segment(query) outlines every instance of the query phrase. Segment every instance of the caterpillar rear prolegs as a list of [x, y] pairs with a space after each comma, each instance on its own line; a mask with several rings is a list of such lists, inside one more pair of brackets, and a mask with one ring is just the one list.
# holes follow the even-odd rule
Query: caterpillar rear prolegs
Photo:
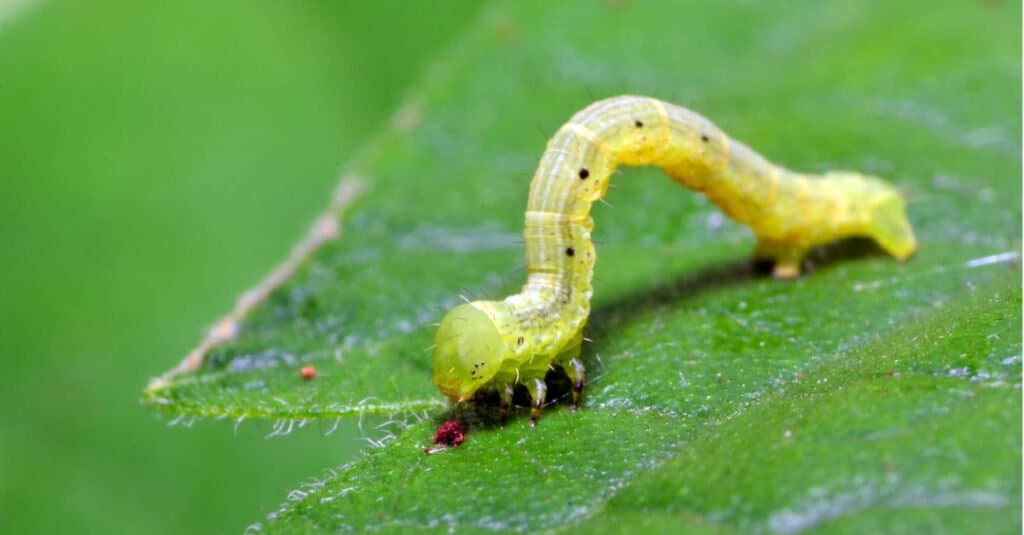
[[757, 243], [754, 254], [755, 262], [764, 262], [772, 264], [772, 274], [775, 278], [784, 279], [790, 279], [798, 277], [802, 270], [802, 265], [809, 249], [803, 246], [779, 243], [761, 239]]
[[589, 207], [607, 192], [609, 178], [619, 165], [656, 165], [682, 185], [701, 191], [730, 217], [750, 226], [759, 239], [754, 257], [773, 261], [775, 277], [797, 277], [809, 249], [844, 237], [865, 236], [875, 240], [888, 254], [905, 261], [918, 248], [899, 191], [877, 178], [839, 170], [819, 176], [796, 173], [774, 165], [744, 145], [729, 138], [711, 122], [692, 111], [647, 97], [621, 96], [597, 102], [577, 113], [549, 142], [532, 182], [524, 223], [528, 279], [522, 291], [501, 301], [476, 301], [456, 307], [445, 316], [437, 332], [434, 354], [434, 381], [442, 392], [456, 402], [465, 402], [484, 389], [498, 389], [502, 421], [510, 411], [515, 386], [523, 385], [531, 395], [531, 424], [536, 422], [547, 397], [545, 374], [555, 366], [565, 371], [572, 383], [572, 407], [579, 406], [586, 374], [579, 356], [583, 329], [590, 311], [591, 282], [596, 255], [590, 236], [593, 225]]
[[[800, 187], [801, 192], [812, 184], [819, 190], [812, 207], [800, 202], [800, 210], [790, 222], [786, 230], [778, 231], [776, 226], [750, 224], [759, 238], [754, 255], [756, 260], [773, 262], [773, 277], [787, 279], [799, 276], [804, 259], [812, 247], [846, 236], [862, 236], [871, 238], [889, 254], [901, 260], [907, 260], [916, 249], [917, 243], [905, 214], [905, 201], [896, 189], [876, 177], [843, 171], [832, 171], [812, 181], [805, 178], [798, 178], [806, 185]], [[807, 221], [819, 221], [819, 228], [809, 228]], [[822, 211], [819, 217], [807, 217]], [[775, 232], [765, 232], [766, 226]]]

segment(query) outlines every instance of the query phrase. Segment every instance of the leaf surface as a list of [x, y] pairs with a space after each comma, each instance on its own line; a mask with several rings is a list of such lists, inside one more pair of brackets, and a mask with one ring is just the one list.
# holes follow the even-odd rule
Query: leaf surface
[[[146, 400], [171, 414], [301, 421], [376, 413], [407, 422], [393, 440], [292, 495], [264, 527], [274, 531], [351, 528], [390, 531], [451, 528], [553, 530], [687, 527], [695, 532], [957, 530], [983, 523], [999, 531], [1020, 530], [1020, 101], [1019, 6], [979, 2], [951, 5], [850, 1], [755, 5], [740, 3], [511, 3], [491, 5], [438, 62], [391, 123], [373, 137], [345, 174], [363, 193], [329, 213], [342, 235], [319, 246], [267, 299], [241, 317], [236, 337], [211, 349], [199, 368], [147, 389]], [[582, 411], [571, 413], [563, 399], [551, 405], [537, 428], [528, 430], [521, 416], [502, 429], [472, 420], [468, 442], [443, 454], [423, 455], [438, 422], [449, 415], [429, 376], [433, 324], [461, 298], [501, 298], [523, 281], [521, 225], [529, 178], [551, 132], [591, 100], [622, 93], [646, 94], [691, 107], [776, 163], [807, 172], [846, 167], [886, 177], [905, 189], [921, 253], [903, 266], [861, 242], [847, 242], [816, 251], [810, 275], [790, 283], [758, 277], [747, 261], [754, 242], [748, 230], [726, 220], [700, 195], [681, 190], [653, 169], [626, 169], [614, 179], [608, 206], [595, 207], [598, 264], [585, 359], [591, 377]], [[303, 382], [298, 369], [314, 364], [317, 379]]]

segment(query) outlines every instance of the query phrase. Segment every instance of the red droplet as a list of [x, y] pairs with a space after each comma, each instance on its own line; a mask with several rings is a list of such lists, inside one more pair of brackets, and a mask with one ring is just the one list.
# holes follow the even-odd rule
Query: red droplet
[[301, 378], [305, 380], [310, 380], [316, 377], [317, 372], [314, 366], [308, 365], [310, 366], [304, 366], [300, 371]]
[[465, 441], [465, 430], [462, 424], [457, 420], [450, 420], [443, 423], [438, 429], [433, 439], [435, 444], [443, 444], [449, 446], [457, 446]]

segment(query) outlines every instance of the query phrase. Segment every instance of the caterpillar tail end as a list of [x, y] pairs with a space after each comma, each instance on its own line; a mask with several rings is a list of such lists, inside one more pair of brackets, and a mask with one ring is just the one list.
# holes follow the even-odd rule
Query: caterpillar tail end
[[878, 197], [872, 202], [867, 225], [867, 233], [874, 240], [890, 255], [901, 261], [907, 261], [918, 250], [918, 244], [906, 214], [906, 204], [899, 192], [893, 190]]

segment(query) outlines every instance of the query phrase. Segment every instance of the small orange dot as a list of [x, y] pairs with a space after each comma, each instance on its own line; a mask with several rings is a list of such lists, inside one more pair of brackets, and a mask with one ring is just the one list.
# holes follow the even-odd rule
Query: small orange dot
[[312, 366], [304, 366], [300, 371], [301, 377], [305, 380], [310, 380], [316, 377], [316, 369]]

